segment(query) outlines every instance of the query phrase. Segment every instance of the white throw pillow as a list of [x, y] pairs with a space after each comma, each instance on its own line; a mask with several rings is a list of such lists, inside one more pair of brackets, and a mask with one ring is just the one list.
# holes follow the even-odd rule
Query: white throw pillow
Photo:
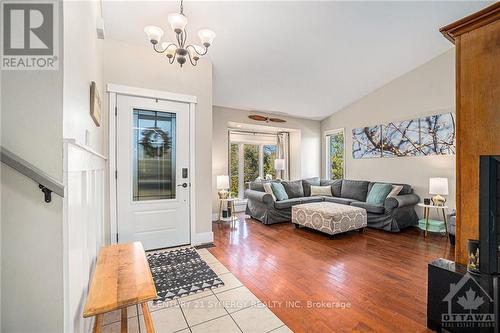
[[276, 197], [273, 192], [272, 190], [271, 183], [269, 182], [265, 183], [263, 183], [263, 187], [265, 192], [271, 195], [274, 201], [276, 201]]
[[403, 186], [399, 185], [392, 185], [392, 189], [390, 193], [386, 196], [389, 197], [394, 197], [398, 195], [401, 191], [403, 188]]
[[332, 196], [332, 192], [331, 187], [330, 185], [326, 186], [317, 186], [311, 185], [311, 196]]

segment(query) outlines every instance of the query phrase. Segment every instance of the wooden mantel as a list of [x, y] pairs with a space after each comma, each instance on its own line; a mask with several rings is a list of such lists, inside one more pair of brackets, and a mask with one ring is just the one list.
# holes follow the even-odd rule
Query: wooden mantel
[[479, 155], [500, 155], [500, 1], [488, 7], [440, 29], [444, 36], [456, 45], [456, 112], [457, 116], [456, 167], [457, 218], [456, 229], [456, 261], [463, 264], [467, 263], [467, 240], [472, 239], [479, 239]]

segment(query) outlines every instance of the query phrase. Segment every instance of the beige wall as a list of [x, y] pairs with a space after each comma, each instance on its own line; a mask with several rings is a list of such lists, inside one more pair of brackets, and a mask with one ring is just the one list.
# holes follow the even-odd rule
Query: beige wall
[[[431, 197], [428, 193], [428, 182], [430, 177], [447, 177], [450, 185], [450, 193], [448, 197], [448, 206], [455, 208], [455, 156], [437, 156], [361, 159], [352, 159], [352, 129], [369, 125], [383, 124], [390, 121], [406, 120], [428, 115], [450, 112], [454, 112], [455, 92], [454, 51], [450, 50], [397, 79], [339, 111], [321, 122], [321, 132], [333, 129], [345, 128], [346, 138], [346, 178], [379, 181], [399, 182], [411, 184], [420, 197]], [[325, 154], [322, 154], [322, 174], [325, 175]], [[325, 143], [322, 139], [322, 151], [325, 151]], [[423, 213], [418, 209], [419, 214]]]
[[134, 45], [114, 40], [106, 39], [104, 47], [104, 77], [105, 83], [110, 83], [157, 90], [193, 95], [199, 99], [196, 109], [195, 133], [196, 167], [195, 173], [196, 181], [196, 230], [197, 234], [211, 233], [211, 202], [205, 199], [211, 196], [212, 180], [211, 162], [212, 158], [211, 148], [212, 134], [212, 90], [212, 64], [205, 60], [200, 61], [195, 68], [189, 64], [181, 68], [176, 64], [170, 65], [165, 57], [155, 53], [151, 48], [144, 45]]
[[221, 175], [228, 174], [228, 123], [233, 122], [252, 125], [262, 125], [281, 128], [294, 129], [290, 139], [290, 179], [296, 179], [318, 176], [320, 175], [320, 122], [318, 121], [290, 117], [278, 116], [286, 121], [286, 123], [266, 123], [254, 121], [248, 118], [248, 115], [256, 113], [243, 110], [214, 106], [213, 111], [212, 169], [212, 209], [213, 213], [217, 213], [217, 201], [216, 176]]

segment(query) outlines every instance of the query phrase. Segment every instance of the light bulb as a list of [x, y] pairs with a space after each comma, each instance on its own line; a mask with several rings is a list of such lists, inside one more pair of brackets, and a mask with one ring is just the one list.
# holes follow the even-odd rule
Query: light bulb
[[182, 14], [178, 13], [168, 14], [168, 21], [170, 24], [172, 29], [178, 34], [182, 32], [187, 24], [187, 17]]
[[210, 46], [212, 43], [216, 35], [215, 32], [209, 29], [202, 29], [198, 31], [198, 35], [200, 39], [202, 44], [206, 47]]
[[162, 48], [164, 52], [168, 58], [172, 58], [174, 55], [176, 51], [176, 47], [175, 44], [169, 42], [165, 42], [163, 43], [162, 44]]
[[162, 29], [156, 26], [153, 26], [149, 25], [151, 26], [146, 26], [144, 29], [144, 31], [147, 35], [148, 38], [151, 43], [156, 44], [159, 42], [164, 33]]

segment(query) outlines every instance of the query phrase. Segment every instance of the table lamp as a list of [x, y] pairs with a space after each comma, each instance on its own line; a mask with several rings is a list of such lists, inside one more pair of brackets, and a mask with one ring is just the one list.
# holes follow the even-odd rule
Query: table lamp
[[275, 159], [274, 164], [275, 170], [277, 171], [277, 175], [278, 175], [278, 171], [280, 175], [280, 178], [277, 177], [277, 179], [280, 179], [283, 175], [282, 174], [283, 170], [285, 170], [285, 159]]
[[227, 175], [218, 175], [217, 178], [217, 189], [219, 190], [218, 193], [220, 199], [226, 199], [230, 196], [229, 195], [228, 189], [230, 188], [229, 183], [229, 176]]
[[433, 194], [435, 195], [432, 199], [433, 204], [437, 206], [444, 206], [446, 199], [441, 195], [447, 195], [449, 194], [448, 187], [448, 179], [446, 178], [430, 178], [429, 181], [429, 194]]

